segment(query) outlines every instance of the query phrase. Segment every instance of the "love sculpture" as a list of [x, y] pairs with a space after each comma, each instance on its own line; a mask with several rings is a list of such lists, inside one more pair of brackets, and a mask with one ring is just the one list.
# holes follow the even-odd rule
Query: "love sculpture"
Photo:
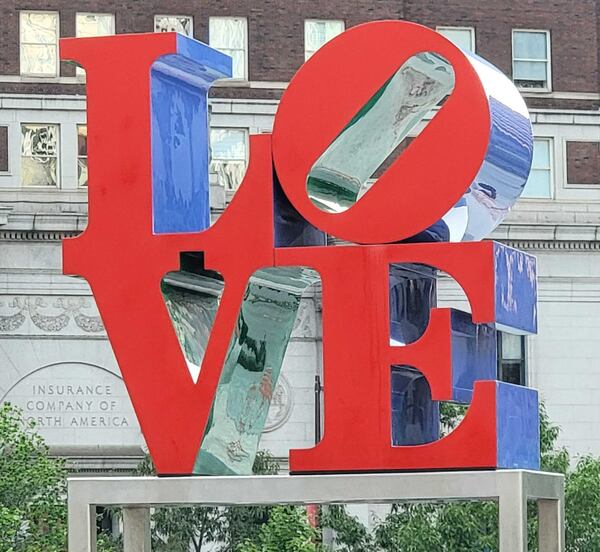
[[[290, 451], [290, 472], [300, 473], [539, 467], [538, 399], [535, 390], [496, 381], [496, 332], [536, 333], [536, 266], [534, 257], [497, 243], [480, 241], [500, 223], [525, 186], [532, 160], [532, 130], [526, 107], [514, 85], [487, 61], [460, 49], [432, 30], [407, 22], [385, 21], [355, 26], [325, 45], [298, 70], [280, 101], [272, 134], [250, 136], [250, 159], [246, 175], [229, 207], [215, 224], [210, 226], [209, 183], [208, 89], [216, 79], [231, 77], [231, 58], [203, 44], [173, 33], [61, 40], [61, 58], [78, 61], [86, 70], [89, 155], [89, 224], [82, 236], [64, 241], [64, 273], [84, 276], [90, 284], [154, 463], [160, 474], [249, 474], [304, 289], [321, 280], [323, 305], [324, 437], [314, 448]], [[436, 271], [448, 273], [464, 289], [472, 314], [435, 306]], [[470, 405], [463, 421], [454, 431], [440, 439], [438, 401], [451, 401]], [[418, 135], [393, 162], [386, 161], [428, 112], [442, 103]], [[327, 234], [351, 244], [326, 247]], [[379, 168], [380, 176], [364, 195], [360, 195]]]

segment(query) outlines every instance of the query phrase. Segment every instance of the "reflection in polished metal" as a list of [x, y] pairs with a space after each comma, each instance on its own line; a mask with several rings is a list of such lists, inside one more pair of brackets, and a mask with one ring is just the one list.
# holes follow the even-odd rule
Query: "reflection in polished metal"
[[246, 67], [247, 63], [247, 22], [245, 18], [237, 17], [209, 17], [209, 36], [210, 46], [226, 54], [232, 58], [232, 64], [233, 70], [232, 77], [238, 79], [244, 79], [248, 76]]
[[154, 15], [154, 32], [177, 32], [185, 36], [193, 37], [193, 18], [188, 16], [180, 16]]
[[[323, 279], [323, 319], [324, 432], [319, 446], [290, 453], [290, 472], [300, 473], [479, 468], [539, 468], [538, 399], [535, 391], [491, 380], [486, 362], [468, 363], [470, 352], [489, 351], [469, 344], [492, 333], [471, 327], [476, 324], [497, 324], [524, 333], [536, 332], [535, 263], [531, 257], [495, 243], [393, 243], [401, 241], [456, 241], [481, 238], [501, 219], [520, 192], [531, 162], [531, 128], [524, 105], [513, 85], [485, 62], [465, 55], [449, 41], [430, 29], [398, 20], [357, 25], [319, 49], [298, 72], [281, 98], [272, 134], [249, 138], [250, 163], [243, 182], [217, 224], [210, 227], [208, 131], [208, 89], [215, 80], [231, 75], [231, 57], [179, 34], [161, 33], [61, 41], [61, 54], [84, 64], [88, 73], [90, 140], [90, 202], [96, 212], [83, 236], [64, 242], [64, 272], [89, 279], [159, 474], [249, 473], [302, 291], [316, 275], [289, 268], [279, 272], [266, 267], [312, 267]], [[394, 446], [390, 416], [390, 366], [420, 370], [426, 377], [434, 400], [473, 400], [461, 428], [432, 445]], [[472, 317], [433, 307], [412, 292], [389, 313], [389, 264], [424, 264], [444, 270], [462, 286], [471, 305]], [[246, 20], [211, 18], [211, 42], [245, 62]], [[360, 200], [360, 186], [377, 170], [432, 105], [451, 94], [425, 129]], [[193, 284], [199, 276], [214, 280], [207, 297], [195, 300]], [[408, 333], [390, 333], [390, 318], [403, 330], [414, 324], [423, 334], [411, 344]], [[325, 233], [361, 245], [324, 248]], [[158, 286], [167, 272], [164, 288], [177, 332], [170, 321]], [[431, 310], [426, 330], [422, 313], [405, 318], [418, 301], [421, 309]], [[197, 270], [183, 262], [196, 251]], [[175, 285], [177, 258], [181, 263], [180, 286]], [[127, 233], [113, 222], [128, 219]], [[129, 154], [131, 143], [138, 144], [134, 160]], [[358, 151], [373, 152], [362, 162]], [[189, 375], [180, 342], [193, 373]], [[407, 346], [390, 345], [390, 337]], [[428, 75], [432, 66], [442, 77]], [[327, 210], [314, 206], [315, 196]], [[364, 126], [370, 142], [358, 132]]]
[[211, 128], [210, 133], [211, 158], [210, 167], [210, 171], [217, 174], [217, 180], [218, 184], [227, 190], [237, 190], [244, 177], [246, 170], [248, 154], [247, 153], [247, 144], [248, 138], [246, 129]]
[[[400, 144], [411, 132], [416, 133], [419, 123], [426, 123], [435, 116], [441, 103], [454, 90], [454, 71], [449, 63], [432, 51], [413, 56], [391, 77], [354, 117], [311, 168], [307, 180], [307, 192], [314, 205], [327, 212], [340, 213], [349, 209], [362, 197], [366, 187], [377, 186], [371, 180], [374, 174], [385, 162], [389, 162]], [[533, 143], [531, 123], [525, 103], [512, 82], [496, 68], [472, 52], [464, 51], [465, 55], [480, 79], [487, 98], [490, 121], [489, 145], [483, 162], [474, 180], [454, 207], [438, 222], [420, 236], [418, 241], [471, 241], [483, 239], [502, 221], [523, 190], [529, 174], [533, 153]]]
[[[415, 342], [423, 335], [429, 323], [431, 309], [436, 306], [437, 287], [436, 270], [424, 265], [390, 265], [389, 297], [390, 311], [390, 344], [400, 346]], [[394, 365], [391, 371], [391, 412], [392, 442], [394, 446], [423, 444], [437, 440], [439, 436], [439, 402], [431, 400], [431, 392], [428, 382], [422, 373], [412, 366]]]
[[56, 76], [58, 71], [57, 42], [59, 33], [58, 26], [58, 12], [21, 11], [20, 16], [20, 71], [22, 75], [33, 76]]
[[57, 186], [58, 159], [58, 142], [59, 126], [55, 124], [21, 124], [21, 173], [22, 184], [26, 186]]
[[360, 191], [375, 172], [426, 114], [453, 90], [454, 82], [454, 73], [451, 66], [440, 56], [430, 53], [422, 53], [410, 58], [377, 92], [354, 117], [330, 146], [316, 162], [310, 171], [307, 182], [307, 191], [314, 204], [323, 210], [335, 213], [345, 211], [357, 201]]
[[[546, 552], [564, 552], [564, 476], [559, 474], [516, 470], [498, 471], [472, 471], [413, 473], [335, 475], [227, 477], [178, 477], [174, 478], [126, 477], [72, 478], [68, 480], [68, 518], [69, 552], [96, 552], [96, 505], [125, 505], [125, 509], [156, 506], [229, 505], [241, 505], [355, 503], [390, 503], [420, 501], [469, 500], [497, 500], [499, 504], [499, 552], [527, 552], [527, 500], [536, 500], [538, 505], [539, 550]], [[137, 535], [139, 539], [123, 552], [144, 552], [146, 517], [142, 515], [123, 517], [131, 521], [123, 527], [125, 535]]]
[[[264, 429], [268, 413], [303, 292], [319, 279], [315, 271], [299, 267], [263, 269], [255, 273], [249, 281], [216, 393], [210, 419], [194, 469], [196, 474], [250, 474], [261, 435]], [[224, 286], [223, 282], [215, 273], [182, 271], [168, 274], [163, 281], [162, 289], [167, 307], [193, 379], [197, 381], [205, 350]]]

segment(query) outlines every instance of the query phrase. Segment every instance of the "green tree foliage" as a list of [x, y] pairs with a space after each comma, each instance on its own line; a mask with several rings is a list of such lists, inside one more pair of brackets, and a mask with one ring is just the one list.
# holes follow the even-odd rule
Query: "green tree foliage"
[[[397, 504], [393, 506], [390, 514], [378, 524], [371, 535], [357, 519], [347, 514], [344, 508], [339, 506], [325, 508], [322, 517], [322, 526], [332, 528], [335, 532], [336, 546], [344, 552], [432, 552], [490, 552], [498, 550], [498, 508], [496, 502], [457, 502], [440, 504]], [[566, 552], [600, 552], [600, 459], [589, 457], [581, 458], [573, 470], [569, 470], [570, 459], [567, 450], [556, 446], [560, 428], [550, 422], [543, 404], [540, 411], [540, 434], [541, 462], [543, 471], [566, 474]], [[441, 412], [442, 424], [449, 432], [458, 424], [464, 413], [464, 408], [446, 404]], [[531, 504], [529, 511], [529, 548], [537, 551], [537, 524], [535, 505]]]
[[317, 552], [323, 549], [316, 543], [320, 534], [309, 523], [305, 509], [293, 506], [275, 506], [271, 511], [267, 523], [261, 527], [258, 536], [258, 543], [247, 540], [237, 547], [238, 552]]
[[50, 457], [48, 449], [43, 440], [35, 431], [34, 425], [23, 421], [21, 412], [6, 402], [0, 408], [0, 552], [56, 552], [65, 550], [66, 522], [66, 510], [64, 502], [66, 494], [66, 473], [63, 461]]
[[[36, 431], [35, 424], [24, 421], [20, 410], [7, 402], [0, 406], [0, 552], [67, 552], [66, 468], [63, 460], [50, 456], [48, 448], [43, 439]], [[98, 539], [98, 552], [112, 552], [116, 550], [115, 543], [109, 535], [101, 534]]]
[[[50, 456], [48, 448], [33, 425], [23, 421], [21, 412], [7, 403], [0, 407], [0, 552], [66, 552], [66, 470], [63, 461]], [[498, 548], [497, 523], [497, 505], [492, 502], [462, 502], [441, 504], [397, 504], [371, 533], [360, 521], [347, 513], [343, 506], [332, 505], [322, 509], [320, 519], [321, 527], [335, 530], [336, 550], [346, 552], [492, 552]], [[221, 552], [323, 552], [319, 532], [310, 526], [304, 509], [297, 507], [255, 507], [158, 509], [154, 514], [153, 549], [157, 552], [189, 552], [190, 545], [198, 552], [211, 545]], [[540, 412], [542, 469], [566, 474], [566, 552], [600, 552], [600, 458], [582, 457], [572, 469], [567, 451], [556, 446], [559, 428], [550, 423], [544, 407]], [[260, 452], [253, 467], [256, 474], [276, 474], [279, 467], [275, 459], [266, 452]], [[443, 424], [448, 431], [458, 423], [463, 413], [461, 408], [450, 406], [442, 411]], [[116, 552], [121, 546], [108, 535], [99, 535], [98, 550], [104, 552]], [[537, 550], [535, 511], [530, 509], [530, 549]], [[140, 474], [153, 474], [151, 462], [147, 459], [140, 468]]]
[[566, 534], [567, 552], [577, 552], [600, 551], [600, 459], [587, 456], [579, 460], [575, 469], [567, 475], [566, 490]]
[[343, 505], [335, 504], [331, 504], [320, 509], [319, 520], [321, 527], [325, 528], [334, 529], [335, 533], [336, 550], [343, 552], [372, 552], [375, 548], [375, 538], [360, 521], [356, 517], [349, 515]]
[[[243, 542], [258, 543], [261, 527], [268, 522], [271, 507], [262, 506], [232, 507], [199, 507], [185, 508], [160, 508], [155, 510], [152, 517], [153, 524], [152, 545], [155, 552], [189, 552], [190, 548], [196, 552], [200, 552], [208, 544], [214, 544], [220, 552], [235, 552]], [[267, 451], [259, 451], [253, 466], [253, 472], [258, 475], [269, 475], [276, 474], [279, 466], [276, 461]], [[156, 472], [148, 456], [138, 468], [138, 475], [151, 475]]]

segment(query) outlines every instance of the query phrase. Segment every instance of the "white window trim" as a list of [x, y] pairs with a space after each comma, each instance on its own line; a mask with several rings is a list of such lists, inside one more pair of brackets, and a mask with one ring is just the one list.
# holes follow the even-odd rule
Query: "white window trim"
[[[554, 136], [548, 136], [541, 135], [537, 136], [534, 136], [534, 141], [544, 141], [548, 142], [549, 156], [549, 160], [550, 168], [549, 166], [550, 178], [550, 195], [547, 197], [531, 197], [519, 196], [518, 201], [548, 202], [556, 199], [556, 180], [555, 176], [556, 172], [555, 167], [555, 153], [554, 148], [556, 147]], [[531, 169], [533, 171], [533, 165]]]
[[[250, 130], [248, 127], [238, 126], [214, 125], [209, 126], [209, 137], [210, 135], [210, 131], [215, 130], [243, 131], [245, 140], [245, 160], [247, 167], [249, 162], [250, 134]], [[211, 146], [210, 160], [213, 161], [212, 152], [212, 148]]]
[[476, 38], [475, 34], [476, 32], [475, 27], [471, 26], [436, 26], [436, 32], [447, 30], [469, 31], [471, 40], [471, 51], [476, 54]]
[[[87, 154], [87, 122], [82, 123], [75, 123], [76, 141], [76, 167], [75, 176], [77, 185], [77, 189], [88, 189], [89, 177], [88, 152]], [[86, 127], [86, 153], [85, 157], [86, 163], [86, 167], [88, 171], [88, 179], [85, 186], [80, 185], [78, 176], [79, 166], [79, 160], [85, 156], [79, 155], [78, 141], [79, 139], [79, 127], [84, 126]]]
[[[64, 188], [62, 186], [61, 175], [62, 162], [61, 157], [62, 151], [61, 147], [62, 133], [62, 126], [60, 122], [32, 122], [28, 120], [19, 122], [20, 137], [19, 148], [19, 184], [21, 190], [59, 190]], [[56, 153], [56, 186], [46, 185], [25, 185], [23, 182], [23, 175], [21, 170], [23, 154], [22, 153], [22, 126], [25, 125], [47, 126], [52, 125], [58, 127], [58, 131]]]
[[[511, 32], [511, 63], [513, 79], [514, 83], [515, 54], [514, 51], [514, 35], [519, 32], [532, 33], [542, 33], [546, 35], [546, 64], [547, 70], [546, 87], [535, 88], [521, 87], [515, 84], [519, 90], [531, 92], [537, 92], [548, 93], [552, 91], [552, 75], [551, 44], [551, 40], [550, 31], [546, 29], [514, 28]], [[516, 61], [544, 61], [539, 59], [532, 59], [520, 58]]]
[[13, 167], [14, 163], [11, 157], [12, 152], [11, 149], [12, 133], [13, 127], [7, 122], [0, 122], [0, 126], [7, 128], [7, 171], [0, 170], [0, 176], [12, 176], [13, 172]]
[[153, 27], [152, 32], [155, 32], [156, 22], [157, 18], [165, 17], [166, 18], [185, 18], [190, 19], [191, 23], [191, 34], [190, 38], [194, 38], [194, 18], [192, 15], [176, 14], [172, 14], [161, 13], [153, 15]]
[[564, 137], [561, 141], [561, 152], [564, 160], [563, 169], [563, 180], [565, 189], [576, 189], [590, 191], [598, 190], [598, 184], [592, 184], [570, 183], [568, 180], [568, 168], [567, 145], [568, 142], [580, 142], [584, 143], [595, 142], [599, 141], [594, 139], [583, 137]]
[[[78, 24], [78, 16], [110, 16], [112, 25], [111, 32], [110, 36], [116, 33], [115, 29], [116, 25], [116, 18], [114, 13], [106, 12], [76, 12], [75, 20], [76, 22], [76, 27], [75, 36], [80, 37], [79, 33]], [[85, 82], [86, 78], [85, 71], [82, 67], [78, 66], [76, 68], [76, 78], [81, 80], [81, 82]]]
[[[24, 9], [19, 11], [19, 67], [20, 75], [24, 77], [28, 77], [48, 79], [53, 79], [60, 76], [60, 58], [59, 51], [60, 29], [60, 15], [58, 11], [48, 10], [30, 10]], [[26, 13], [33, 13], [55, 15], [56, 17], [56, 44], [55, 42], [57, 62], [56, 63], [56, 72], [52, 74], [24, 73], [22, 71], [23, 66], [21, 32], [21, 16]]]
[[[115, 34], [115, 30], [116, 24], [115, 19], [115, 14], [110, 12], [76, 12], [75, 20], [76, 22], [76, 37], [79, 37], [78, 22], [78, 16], [110, 16], [112, 26], [111, 30], [113, 35]], [[107, 35], [110, 36], [112, 35]]]
[[[209, 144], [210, 142], [210, 131], [215, 130], [236, 130], [244, 132], [245, 142], [245, 152], [246, 156], [245, 161], [247, 172], [249, 164], [250, 132], [250, 128], [246, 127], [222, 125], [219, 125], [211, 125], [209, 128]], [[232, 189], [223, 188], [225, 192], [226, 203], [229, 203], [237, 191], [237, 189], [232, 190]], [[209, 162], [209, 167], [213, 160], [212, 149], [212, 145], [211, 143]]]
[[209, 32], [209, 45], [211, 45], [210, 30], [210, 20], [220, 20], [231, 19], [235, 20], [239, 19], [244, 21], [245, 32], [244, 35], [245, 40], [244, 49], [244, 73], [243, 77], [232, 77], [227, 80], [230, 81], [247, 82], [249, 73], [249, 36], [248, 21], [247, 17], [239, 16], [214, 16], [209, 18], [209, 22], [208, 26]]
[[[341, 23], [343, 28], [342, 32], [346, 32], [346, 24], [345, 20], [341, 19], [325, 19], [309, 18], [304, 20], [304, 58], [306, 62], [311, 56], [307, 56], [306, 37], [306, 31], [307, 23], [312, 23], [317, 22], [315, 23], [328, 22], [337, 22]], [[314, 50], [311, 55], [312, 56], [318, 50]]]

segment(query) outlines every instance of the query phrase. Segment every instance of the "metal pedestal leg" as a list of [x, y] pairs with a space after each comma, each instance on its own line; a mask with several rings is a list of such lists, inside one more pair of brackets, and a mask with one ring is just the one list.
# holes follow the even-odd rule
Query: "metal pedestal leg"
[[150, 523], [150, 509], [146, 507], [124, 507], [122, 511], [123, 515], [123, 534], [124, 552], [151, 552]]

